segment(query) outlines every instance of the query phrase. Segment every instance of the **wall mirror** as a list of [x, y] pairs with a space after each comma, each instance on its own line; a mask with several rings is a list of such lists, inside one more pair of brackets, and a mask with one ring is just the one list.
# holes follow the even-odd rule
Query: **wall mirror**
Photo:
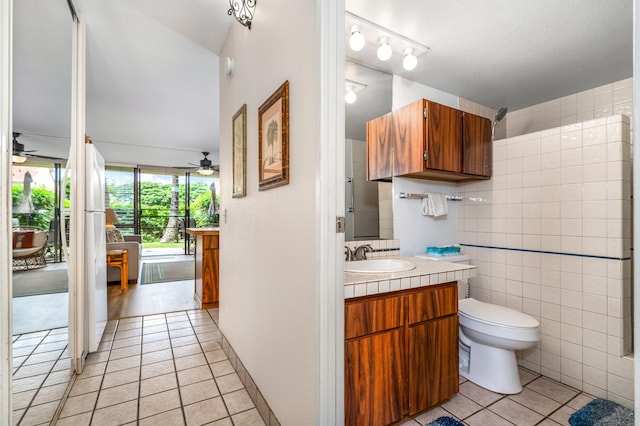
[[347, 60], [345, 64], [345, 94], [353, 85], [357, 99], [352, 103], [345, 102], [345, 187], [346, 241], [357, 240], [388, 239], [393, 238], [391, 183], [366, 181], [366, 122], [391, 111], [392, 101], [392, 75], [375, 69], [366, 65]]

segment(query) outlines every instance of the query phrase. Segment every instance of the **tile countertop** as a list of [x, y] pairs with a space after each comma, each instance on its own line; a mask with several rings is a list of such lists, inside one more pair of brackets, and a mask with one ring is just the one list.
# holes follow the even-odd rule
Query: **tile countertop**
[[345, 299], [422, 287], [476, 277], [476, 266], [457, 263], [444, 262], [405, 256], [389, 256], [384, 259], [399, 259], [409, 261], [416, 265], [415, 269], [407, 271], [387, 273], [356, 273], [344, 272], [344, 295]]

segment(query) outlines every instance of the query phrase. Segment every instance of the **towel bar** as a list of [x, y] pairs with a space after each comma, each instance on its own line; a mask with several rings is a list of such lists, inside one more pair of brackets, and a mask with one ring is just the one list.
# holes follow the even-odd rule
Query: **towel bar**
[[[421, 199], [428, 198], [428, 194], [420, 194], [406, 193], [402, 192], [399, 194], [399, 198], [412, 199]], [[457, 201], [463, 201], [464, 197], [460, 195], [447, 195], [444, 197], [448, 200]]]

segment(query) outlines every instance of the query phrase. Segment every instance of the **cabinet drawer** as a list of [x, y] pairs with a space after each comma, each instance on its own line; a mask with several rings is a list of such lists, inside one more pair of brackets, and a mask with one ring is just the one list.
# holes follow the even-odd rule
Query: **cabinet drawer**
[[366, 300], [346, 303], [345, 308], [345, 339], [348, 339], [365, 335], [402, 326], [402, 298], [398, 296]]
[[457, 282], [444, 284], [430, 287], [427, 287], [422, 291], [410, 294], [408, 296], [409, 324], [412, 324], [440, 317], [457, 313]]

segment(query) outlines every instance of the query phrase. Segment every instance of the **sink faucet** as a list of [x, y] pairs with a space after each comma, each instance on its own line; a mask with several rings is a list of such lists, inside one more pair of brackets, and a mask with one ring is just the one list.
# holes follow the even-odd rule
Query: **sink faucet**
[[354, 259], [354, 251], [349, 247], [345, 245], [345, 261], [353, 261]]
[[366, 254], [367, 252], [371, 252], [373, 250], [371, 246], [372, 245], [367, 244], [366, 245], [358, 246], [355, 250], [353, 254], [354, 259], [357, 260], [366, 260]]

